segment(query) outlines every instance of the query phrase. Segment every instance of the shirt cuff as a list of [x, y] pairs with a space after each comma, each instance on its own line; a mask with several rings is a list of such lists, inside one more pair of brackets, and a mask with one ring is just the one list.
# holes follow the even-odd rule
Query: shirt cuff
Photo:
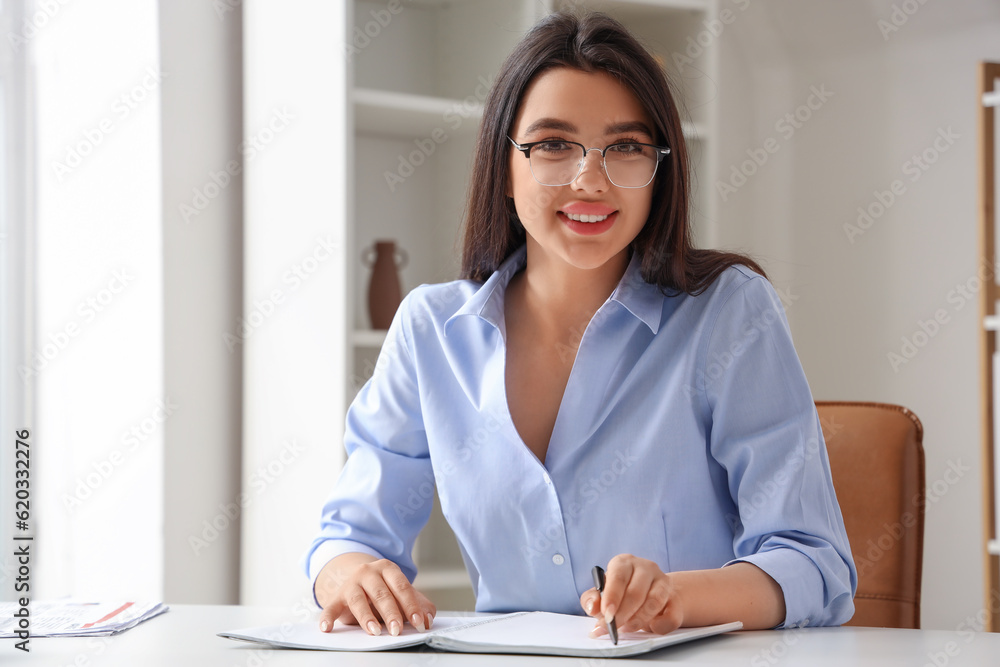
[[758, 567], [776, 581], [782, 590], [786, 611], [785, 620], [775, 629], [807, 626], [811, 623], [817, 623], [821, 619], [809, 618], [810, 602], [823, 597], [824, 581], [814, 562], [802, 553], [790, 548], [776, 548], [771, 550], [752, 554], [726, 563], [725, 566], [740, 562], [748, 562]]
[[317, 598], [315, 589], [318, 576], [325, 565], [335, 557], [348, 553], [364, 553], [372, 556], [377, 559], [385, 558], [380, 553], [364, 544], [349, 540], [336, 540], [332, 539], [322, 542], [317, 546], [309, 557], [307, 575], [311, 578], [313, 599], [318, 608], [322, 608]]

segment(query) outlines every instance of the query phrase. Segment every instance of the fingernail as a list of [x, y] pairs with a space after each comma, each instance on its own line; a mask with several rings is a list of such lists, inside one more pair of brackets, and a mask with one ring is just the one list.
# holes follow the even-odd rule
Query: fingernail
[[370, 634], [374, 636], [378, 636], [381, 634], [381, 630], [380, 625], [375, 621], [373, 620], [368, 622], [367, 626], [366, 626]]
[[425, 632], [425, 625], [423, 620], [420, 614], [414, 613], [411, 618], [413, 624], [416, 629], [421, 632]]
[[395, 620], [390, 622], [389, 630], [392, 637], [398, 636], [400, 632], [400, 623]]
[[433, 615], [429, 614], [427, 614], [426, 619], [427, 617], [426, 628], [426, 629], [430, 629], [432, 625], [433, 619]]
[[614, 619], [614, 611], [613, 607], [609, 607], [605, 612], [604, 616], [605, 622], [610, 624]]
[[594, 600], [592, 599], [587, 603], [586, 607], [586, 611], [588, 615], [592, 615], [593, 613], [594, 604]]
[[330, 623], [325, 619], [321, 621], [320, 626], [321, 632], [328, 632], [330, 628]]

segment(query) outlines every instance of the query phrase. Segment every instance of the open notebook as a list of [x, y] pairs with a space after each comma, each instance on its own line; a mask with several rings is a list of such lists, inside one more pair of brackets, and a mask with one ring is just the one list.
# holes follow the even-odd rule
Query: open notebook
[[665, 635], [653, 635], [645, 632], [621, 633], [616, 647], [606, 635], [596, 639], [588, 636], [595, 623], [593, 618], [546, 612], [519, 612], [489, 617], [436, 617], [431, 631], [422, 634], [407, 624], [399, 636], [393, 637], [384, 632], [379, 636], [371, 636], [357, 626], [336, 625], [330, 633], [321, 633], [316, 622], [250, 628], [218, 633], [220, 637], [263, 643], [274, 647], [342, 651], [380, 651], [426, 644], [434, 648], [459, 652], [532, 654], [604, 658], [625, 657], [642, 654], [664, 647], [742, 628], [742, 624], [737, 622], [698, 628], [683, 628]]

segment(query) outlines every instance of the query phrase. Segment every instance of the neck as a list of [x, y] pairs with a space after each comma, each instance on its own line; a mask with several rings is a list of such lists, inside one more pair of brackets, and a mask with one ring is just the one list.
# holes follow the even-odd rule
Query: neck
[[582, 269], [568, 264], [558, 258], [540, 251], [529, 237], [527, 244], [527, 263], [521, 279], [522, 283], [523, 306], [536, 322], [556, 335], [567, 328], [583, 330], [594, 314], [609, 297], [620, 281], [628, 265], [629, 258], [627, 248], [601, 266], [590, 269]]

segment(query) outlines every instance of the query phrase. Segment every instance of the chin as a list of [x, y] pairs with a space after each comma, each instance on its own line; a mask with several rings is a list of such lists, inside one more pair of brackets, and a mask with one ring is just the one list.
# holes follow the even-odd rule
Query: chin
[[606, 266], [622, 254], [625, 248], [616, 251], [610, 250], [605, 247], [595, 248], [576, 248], [569, 251], [564, 257], [565, 261], [576, 268], [583, 270], [595, 270]]

